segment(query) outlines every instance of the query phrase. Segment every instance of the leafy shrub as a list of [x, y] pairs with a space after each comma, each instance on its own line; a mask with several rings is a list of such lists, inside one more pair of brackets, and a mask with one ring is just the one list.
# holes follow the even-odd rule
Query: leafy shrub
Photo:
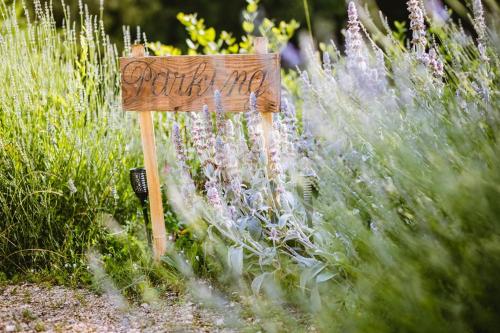
[[[500, 269], [498, 238], [500, 234], [498, 202], [499, 150], [498, 134], [499, 114], [497, 34], [487, 32], [481, 1], [474, 1], [475, 40], [453, 22], [438, 26], [432, 21], [426, 21], [419, 1], [409, 0], [408, 5], [412, 37], [406, 49], [388, 28], [376, 44], [360, 21], [354, 3], [350, 3], [344, 57], [334, 45], [324, 48], [322, 63], [311, 53], [309, 69], [301, 73], [300, 101], [302, 118], [297, 120], [290, 94], [283, 92], [282, 112], [274, 116], [273, 138], [267, 157], [262, 148], [260, 115], [255, 108], [255, 97], [250, 97], [250, 111], [243, 116], [225, 113], [219, 95], [215, 94], [216, 110], [206, 110], [173, 124], [172, 136], [177, 158], [176, 181], [170, 184], [171, 199], [188, 225], [193, 229], [206, 223], [199, 233], [204, 243], [204, 260], [218, 264], [217, 279], [247, 302], [265, 330], [280, 331], [284, 324], [294, 328], [298, 321], [282, 322], [283, 318], [295, 313], [285, 304], [293, 304], [314, 315], [313, 321], [323, 331], [493, 331], [498, 325], [500, 292], [495, 281]], [[202, 168], [190, 169], [195, 159]]]
[[116, 50], [102, 29], [102, 22], [89, 14], [86, 8], [82, 8], [80, 30], [76, 29], [67, 15], [62, 30], [57, 30], [49, 7], [43, 9], [40, 2], [35, 1], [35, 17], [30, 18], [28, 12], [19, 22], [14, 7], [0, 6], [2, 21], [0, 44], [2, 91], [0, 106], [0, 267], [9, 275], [32, 269], [50, 269], [54, 271], [80, 271], [87, 266], [84, 254], [88, 248], [97, 246], [107, 236], [99, 217], [106, 213], [124, 221], [134, 216], [136, 201], [128, 187], [128, 167], [136, 165], [141, 158], [129, 131], [131, 120], [120, 111], [118, 99], [119, 81]]

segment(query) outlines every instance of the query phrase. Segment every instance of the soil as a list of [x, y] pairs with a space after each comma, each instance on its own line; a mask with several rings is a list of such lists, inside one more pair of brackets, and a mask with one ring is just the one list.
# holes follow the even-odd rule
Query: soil
[[106, 294], [100, 295], [85, 289], [73, 289], [66, 287], [26, 283], [22, 284], [0, 286], [0, 332], [230, 332], [222, 326], [225, 320], [222, 316], [201, 308], [195, 304], [179, 297], [175, 294], [168, 294], [162, 295], [160, 301], [153, 304], [141, 303], [130, 303], [119, 295], [112, 295]]

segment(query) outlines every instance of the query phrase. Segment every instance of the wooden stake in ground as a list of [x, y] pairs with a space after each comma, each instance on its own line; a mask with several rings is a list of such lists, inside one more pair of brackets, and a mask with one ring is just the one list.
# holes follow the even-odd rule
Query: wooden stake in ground
[[[166, 232], [164, 220], [164, 215], [161, 194], [160, 183], [157, 162], [155, 141], [153, 120], [151, 111], [141, 111], [139, 114], [139, 119], [144, 157], [144, 163], [146, 171], [149, 197], [150, 209], [152, 228], [152, 235], [153, 251], [155, 259], [159, 260], [166, 250]], [[134, 45], [132, 48], [132, 57], [143, 57], [145, 53], [144, 45]]]

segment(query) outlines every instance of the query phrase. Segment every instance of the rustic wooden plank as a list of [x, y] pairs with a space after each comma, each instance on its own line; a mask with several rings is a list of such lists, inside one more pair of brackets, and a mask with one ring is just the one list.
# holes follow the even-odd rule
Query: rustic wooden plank
[[120, 67], [122, 75], [122, 99], [123, 109], [129, 111], [200, 111], [204, 104], [208, 104], [210, 110], [214, 110], [214, 90], [220, 90], [225, 111], [233, 112], [242, 112], [247, 111], [250, 92], [256, 92], [258, 109], [267, 112], [278, 112], [280, 101], [280, 59], [279, 54], [239, 54], [237, 55], [211, 55], [120, 58]]
[[[150, 210], [152, 227], [152, 238], [154, 258], [157, 260], [166, 252], [166, 231], [165, 227], [163, 209], [160, 186], [160, 182], [157, 163], [156, 151], [152, 113], [148, 111], [139, 112], [139, 119], [144, 157], [144, 163], [146, 171], [148, 190], [148, 198], [150, 206]], [[132, 57], [144, 57], [144, 47], [141, 45], [134, 45], [132, 48]]]

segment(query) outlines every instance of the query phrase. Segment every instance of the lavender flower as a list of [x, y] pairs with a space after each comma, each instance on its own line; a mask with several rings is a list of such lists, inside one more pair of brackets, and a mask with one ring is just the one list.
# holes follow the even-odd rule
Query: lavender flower
[[362, 53], [362, 43], [363, 45], [362, 37], [360, 33], [360, 24], [355, 4], [351, 1], [348, 6], [348, 22], [346, 34], [346, 46], [345, 44], [347, 59], [347, 64], [350, 69], [363, 69], [366, 67], [366, 63]]
[[226, 192], [231, 192], [234, 196], [233, 200], [239, 199], [241, 192], [241, 179], [239, 170], [238, 165], [237, 153], [237, 149], [235, 141], [235, 136], [233, 123], [231, 120], [227, 120], [226, 125], [226, 136], [228, 140], [226, 144], [225, 151], [227, 155], [226, 158], [227, 163], [226, 166], [226, 170], [228, 182], [229, 183]]
[[426, 30], [423, 13], [420, 4], [419, 0], [409, 0], [407, 3], [409, 13], [410, 23], [410, 28], [412, 31], [412, 41], [413, 49], [419, 57], [424, 54], [427, 42], [426, 37]]
[[235, 126], [233, 126], [234, 130], [234, 136], [231, 136], [234, 141], [233, 151], [235, 152], [238, 159], [248, 155], [248, 147], [243, 128], [240, 114], [235, 114], [233, 118], [234, 122], [230, 122]]
[[229, 141], [234, 142], [235, 135], [235, 131], [233, 122], [229, 119], [225, 121], [225, 133], [228, 140]]
[[187, 166], [186, 161], [187, 159], [183, 145], [180, 132], [180, 128], [177, 122], [176, 124], [176, 121], [173, 125], [172, 138], [174, 144], [176, 155], [180, 165], [181, 165], [182, 169], [189, 173], [189, 169]]
[[289, 102], [288, 98], [283, 97], [281, 104], [281, 109], [283, 116], [283, 123], [287, 136], [288, 141], [295, 145], [298, 141], [297, 126], [297, 121], [295, 108], [293, 104]]
[[435, 76], [440, 77], [444, 75], [444, 67], [442, 62], [439, 58], [435, 49], [433, 47], [429, 52], [429, 65], [433, 72]]
[[425, 53], [418, 59], [431, 70], [435, 77], [442, 77], [444, 74], [444, 66], [442, 62], [439, 58], [435, 49], [433, 48], [431, 49], [430, 49], [428, 53]]
[[216, 140], [215, 149], [215, 161], [217, 169], [221, 174], [225, 171], [228, 163], [227, 158], [226, 146], [221, 136], [217, 136]]
[[273, 179], [277, 179], [281, 177], [282, 175], [282, 170], [280, 161], [279, 148], [279, 141], [276, 134], [276, 130], [271, 133], [270, 139], [269, 150], [269, 165], [270, 177]]
[[213, 133], [213, 125], [211, 116], [207, 105], [204, 105], [203, 110], [203, 117], [205, 124], [205, 131], [207, 140], [208, 148], [214, 147], [215, 143], [215, 139]]
[[275, 228], [271, 228], [269, 232], [269, 238], [271, 241], [276, 242], [280, 240], [280, 235], [277, 229]]
[[486, 26], [484, 16], [484, 11], [483, 6], [481, 0], [473, 0], [474, 27], [478, 35], [478, 40], [483, 40], [485, 36], [486, 28]]
[[223, 212], [223, 207], [221, 199], [217, 188], [215, 182], [211, 181], [207, 181], [205, 185], [205, 188], [207, 192], [207, 196], [209, 203], [218, 213], [222, 214]]
[[207, 135], [202, 115], [194, 114], [194, 120], [192, 132], [192, 137], [194, 145], [198, 155], [203, 163], [207, 148], [208, 148]]
[[486, 26], [484, 16], [484, 11], [483, 6], [481, 0], [473, 0], [474, 27], [478, 35], [477, 41], [478, 43], [478, 49], [483, 60], [489, 60], [486, 54], [486, 50], [484, 45], [486, 37]]
[[224, 110], [222, 104], [221, 98], [221, 94], [219, 90], [216, 90], [214, 94], [214, 98], [216, 111], [216, 122], [217, 134], [220, 136], [224, 136], [225, 134], [226, 121], [225, 116]]
[[260, 129], [260, 114], [257, 109], [256, 102], [256, 95], [252, 92], [250, 95], [249, 103], [250, 107], [248, 112], [245, 113], [247, 123], [249, 138], [251, 145], [250, 158], [252, 162], [257, 163], [260, 159], [262, 151], [262, 139]]

